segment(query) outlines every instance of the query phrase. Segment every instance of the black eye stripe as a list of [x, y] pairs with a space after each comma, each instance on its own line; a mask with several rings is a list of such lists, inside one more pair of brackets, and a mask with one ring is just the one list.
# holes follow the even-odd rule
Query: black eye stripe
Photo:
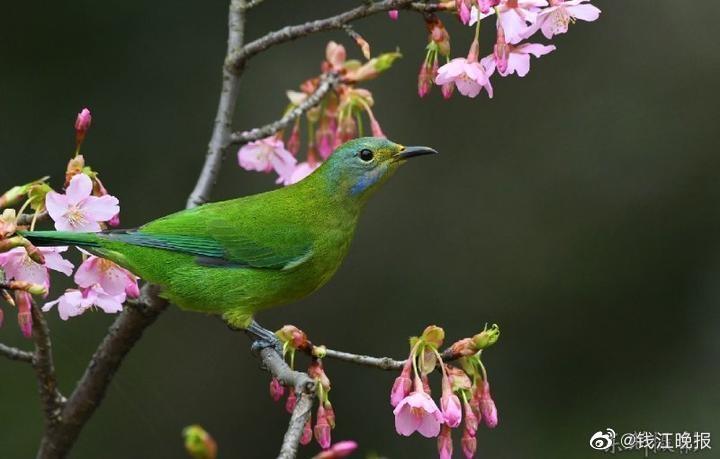
[[373, 152], [368, 149], [364, 149], [359, 152], [359, 156], [362, 161], [368, 162], [372, 160], [374, 156]]

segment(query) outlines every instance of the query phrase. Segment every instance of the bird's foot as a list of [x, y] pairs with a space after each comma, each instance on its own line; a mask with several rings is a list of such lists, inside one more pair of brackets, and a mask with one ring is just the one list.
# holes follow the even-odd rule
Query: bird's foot
[[277, 353], [281, 356], [283, 355], [283, 344], [273, 332], [261, 326], [255, 321], [253, 320], [245, 331], [249, 335], [253, 338], [251, 349], [253, 353], [259, 354], [262, 349], [269, 348], [274, 348]]

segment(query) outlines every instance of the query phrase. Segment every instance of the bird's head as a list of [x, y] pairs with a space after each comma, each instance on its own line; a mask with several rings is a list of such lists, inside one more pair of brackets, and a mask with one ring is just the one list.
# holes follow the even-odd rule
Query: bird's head
[[372, 137], [365, 137], [352, 140], [338, 147], [318, 172], [326, 177], [330, 182], [336, 191], [363, 201], [391, 176], [403, 164], [410, 158], [430, 154], [436, 154], [436, 150], [426, 147], [406, 147], [392, 142], [384, 138]]

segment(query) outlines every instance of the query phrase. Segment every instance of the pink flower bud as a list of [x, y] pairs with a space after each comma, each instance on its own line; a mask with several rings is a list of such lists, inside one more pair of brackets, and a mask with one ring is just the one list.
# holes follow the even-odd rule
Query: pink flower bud
[[389, 18], [395, 21], [398, 20], [399, 15], [399, 11], [397, 10], [389, 10], [388, 13]]
[[15, 291], [15, 300], [18, 310], [17, 320], [22, 333], [26, 338], [30, 338], [32, 335], [32, 330], [33, 322], [31, 310], [31, 303], [32, 299], [30, 294], [25, 291]]
[[409, 373], [406, 377], [404, 369], [403, 373], [397, 377], [393, 385], [390, 396], [390, 402], [393, 407], [397, 406], [400, 402], [403, 399], [409, 394], [412, 387], [412, 381], [409, 376]]
[[300, 440], [300, 444], [305, 445], [309, 444], [312, 439], [313, 435], [312, 424], [312, 419], [313, 418], [309, 417], [303, 429], [303, 431]]
[[495, 7], [496, 6], [500, 3], [500, 0], [478, 0], [478, 6], [481, 13], [486, 14], [490, 11], [490, 9]]
[[498, 423], [498, 416], [496, 406], [494, 401], [491, 397], [489, 384], [487, 381], [483, 381], [481, 394], [479, 400], [479, 406], [483, 421], [488, 428], [495, 428]]
[[418, 75], [418, 93], [419, 97], [423, 98], [430, 92], [432, 81], [433, 81], [428, 67], [425, 61], [421, 65]]
[[471, 16], [471, 10], [469, 6], [465, 1], [461, 0], [458, 9], [458, 16], [461, 22], [466, 25], [469, 23]]
[[319, 384], [321, 384], [325, 391], [329, 391], [331, 387], [330, 381], [323, 369], [322, 360], [320, 359], [314, 359], [308, 368], [307, 372], [310, 377], [317, 380]]
[[293, 155], [297, 155], [300, 148], [300, 136], [299, 131], [300, 125], [298, 121], [294, 125], [287, 143], [287, 150], [293, 154]]
[[125, 287], [125, 293], [127, 297], [134, 298], [138, 298], [140, 295], [140, 290], [138, 285], [137, 280], [128, 280], [128, 281]]
[[466, 430], [465, 430], [462, 437], [461, 441], [462, 449], [466, 459], [472, 459], [474, 456], [477, 448], [477, 444], [476, 437], [472, 435]]
[[4, 312], [1, 308], [0, 310], [0, 327], [2, 327], [4, 320]]
[[446, 425], [452, 428], [459, 426], [462, 419], [462, 412], [460, 400], [452, 391], [449, 379], [443, 375], [442, 388], [442, 395], [440, 401], [440, 405]]
[[313, 459], [340, 459], [348, 456], [356, 450], [358, 446], [356, 442], [352, 441], [341, 441], [331, 446], [330, 449], [323, 451], [314, 457]]
[[324, 408], [321, 403], [318, 408], [317, 415], [317, 420], [314, 429], [314, 435], [317, 442], [323, 449], [329, 448], [331, 443], [331, 429], [329, 424], [327, 421], [326, 414]]
[[503, 27], [498, 23], [497, 30], [497, 38], [493, 53], [498, 71], [501, 75], [505, 74], [507, 70], [509, 57], [510, 53], [510, 48], [506, 41]]
[[290, 389], [289, 392], [288, 398], [286, 400], [285, 408], [288, 413], [292, 414], [297, 402], [297, 397], [294, 390]]
[[329, 401], [327, 401], [324, 405], [326, 417], [327, 421], [331, 428], [331, 429], [335, 429], [336, 421], [334, 409]]
[[115, 215], [107, 222], [109, 226], [116, 227], [120, 225], [120, 220], [119, 213]]
[[273, 400], [277, 402], [281, 399], [284, 394], [285, 389], [283, 385], [279, 381], [277, 378], [272, 378], [270, 384], [270, 395]]
[[452, 457], [453, 447], [450, 427], [446, 425], [443, 425], [437, 442], [439, 457], [441, 459], [451, 459]]
[[450, 83], [443, 84], [441, 87], [441, 92], [443, 96], [444, 99], [449, 99], [452, 97], [454, 90], [455, 86], [454, 83], [450, 82]]
[[76, 143], [78, 146], [82, 143], [89, 128], [91, 124], [92, 119], [91, 114], [88, 108], [83, 108], [81, 112], [77, 116], [74, 127], [76, 131]]
[[469, 403], [466, 400], [463, 405], [465, 413], [465, 429], [471, 436], [475, 436], [478, 428], [479, 421], [477, 417]]

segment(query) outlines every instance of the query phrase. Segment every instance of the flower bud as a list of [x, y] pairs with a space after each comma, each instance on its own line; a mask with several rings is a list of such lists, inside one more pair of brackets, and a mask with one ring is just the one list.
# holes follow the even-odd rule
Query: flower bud
[[299, 134], [300, 124], [298, 120], [294, 125], [290, 136], [286, 145], [288, 151], [294, 155], [298, 154], [300, 147], [300, 132]]
[[487, 14], [490, 10], [490, 9], [495, 7], [500, 4], [500, 0], [478, 0], [478, 7], [480, 12], [484, 14]]
[[343, 45], [341, 45], [333, 41], [329, 41], [327, 45], [326, 50], [326, 60], [331, 66], [333, 70], [337, 71], [341, 70], [344, 63], [346, 59], [346, 51]]
[[329, 391], [331, 387], [331, 383], [324, 370], [321, 359], [314, 359], [309, 366], [307, 372], [310, 377], [318, 381], [325, 391]]
[[421, 65], [418, 75], [418, 93], [419, 97], [423, 98], [430, 92], [431, 86], [433, 81], [431, 76], [430, 69], [425, 61]]
[[208, 432], [203, 429], [200, 425], [192, 425], [183, 429], [182, 434], [184, 438], [184, 442], [185, 448], [189, 455], [194, 459], [215, 459], [217, 454], [217, 445], [215, 441]]
[[331, 441], [331, 429], [329, 424], [327, 421], [325, 410], [321, 403], [318, 408], [317, 414], [317, 418], [316, 423], [314, 429], [314, 435], [317, 442], [324, 450], [330, 447]]
[[361, 51], [366, 60], [371, 58], [370, 44], [361, 36], [356, 34], [355, 39], [355, 40], [357, 44], [361, 49]]
[[4, 320], [4, 313], [3, 309], [0, 308], [0, 327], [2, 327]]
[[334, 429], [336, 425], [336, 421], [334, 409], [332, 405], [329, 401], [329, 400], [324, 403], [324, 405], [326, 416], [327, 421], [331, 428], [332, 429]]
[[0, 208], [9, 207], [18, 204], [27, 192], [28, 188], [26, 184], [25, 186], [15, 186], [10, 189], [0, 196]]
[[471, 13], [471, 0], [456, 0], [456, 7], [460, 21], [465, 25], [469, 24]]
[[294, 390], [290, 388], [288, 396], [286, 400], [285, 408], [288, 413], [292, 414], [296, 405], [297, 401], [297, 397]]
[[503, 27], [498, 23], [497, 30], [497, 38], [493, 53], [498, 71], [502, 75], [506, 74], [510, 52], [510, 46], [506, 43], [504, 31]]
[[309, 444], [312, 439], [313, 435], [312, 424], [312, 420], [311, 415], [304, 426], [302, 434], [300, 440], [300, 444], [305, 445]]
[[477, 447], [477, 443], [475, 435], [471, 435], [467, 430], [465, 430], [462, 437], [461, 442], [463, 453], [466, 459], [471, 459], [474, 457]]
[[66, 167], [65, 184], [63, 185], [67, 188], [69, 185], [72, 178], [76, 175], [82, 173], [85, 166], [84, 156], [79, 154], [70, 159]]
[[488, 428], [495, 428], [498, 423], [498, 418], [497, 409], [494, 401], [491, 397], [489, 383], [483, 380], [481, 392], [479, 399], [479, 406], [483, 421]]
[[460, 425], [462, 418], [462, 413], [461, 404], [458, 396], [453, 393], [449, 380], [445, 375], [443, 375], [442, 388], [442, 395], [440, 401], [440, 406], [446, 425], [452, 428], [454, 428]]
[[479, 423], [479, 420], [472, 409], [471, 405], [466, 401], [464, 401], [463, 406], [465, 419], [464, 423], [465, 429], [471, 436], [475, 436], [476, 434]]
[[389, 10], [388, 13], [388, 15], [392, 20], [397, 21], [399, 16], [399, 11], [397, 10]]
[[296, 349], [301, 349], [306, 347], [310, 344], [305, 333], [296, 327], [292, 325], [286, 325], [276, 332], [276, 334], [281, 341], [285, 342], [289, 342], [292, 347]]
[[421, 383], [423, 390], [426, 394], [431, 395], [431, 389], [427, 375], [422, 375], [421, 378]]
[[453, 446], [452, 441], [451, 430], [448, 425], [442, 425], [440, 434], [439, 434], [437, 443], [439, 456], [440, 459], [452, 459]]
[[326, 450], [321, 452], [317, 455], [312, 458], [314, 459], [340, 459], [348, 456], [356, 450], [358, 446], [356, 442], [352, 441], [342, 441], [337, 443], [336, 443]]
[[30, 338], [32, 335], [32, 330], [33, 322], [31, 310], [32, 304], [32, 300], [29, 292], [17, 290], [15, 293], [15, 300], [18, 310], [17, 321], [18, 319], [18, 324], [22, 333], [26, 338]]
[[270, 383], [270, 395], [273, 400], [277, 402], [281, 399], [284, 394], [285, 389], [283, 385], [279, 381], [278, 379], [273, 377]]
[[90, 127], [92, 119], [89, 109], [83, 108], [81, 112], [77, 116], [75, 123], [76, 139], [76, 143], [78, 147], [83, 142], [87, 132]]
[[391, 390], [390, 398], [390, 402], [393, 407], [397, 406], [400, 402], [403, 399], [410, 393], [412, 386], [411, 374], [412, 368], [412, 356], [410, 356], [403, 367], [401, 374], [396, 379]]
[[441, 86], [441, 92], [443, 96], [444, 99], [450, 99], [452, 96], [454, 91], [455, 85], [451, 82], [452, 83], [447, 83]]
[[488, 329], [486, 329], [472, 338], [473, 341], [477, 350], [485, 349], [489, 347], [495, 343], [498, 339], [500, 335], [499, 327], [495, 323]]
[[474, 342], [471, 338], [464, 338], [452, 344], [450, 347], [451, 352], [455, 355], [466, 357], [475, 354], [477, 351]]

